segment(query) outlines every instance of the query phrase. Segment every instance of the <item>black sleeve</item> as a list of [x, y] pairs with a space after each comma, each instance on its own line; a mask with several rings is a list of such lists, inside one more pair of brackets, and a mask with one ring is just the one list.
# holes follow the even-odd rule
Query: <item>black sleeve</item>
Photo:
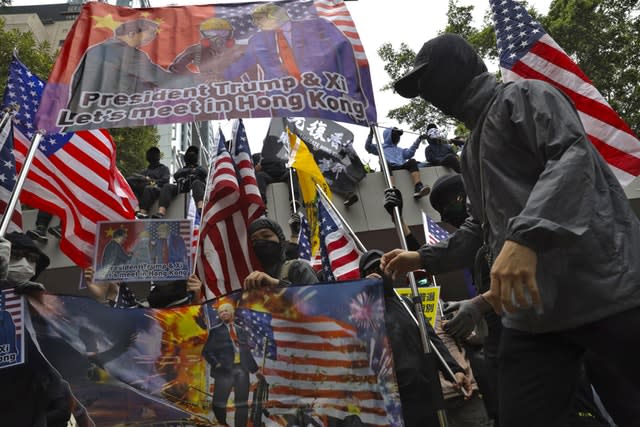
[[288, 276], [289, 281], [293, 284], [313, 284], [318, 283], [318, 279], [313, 269], [310, 264], [305, 261], [297, 260], [298, 261], [293, 261], [293, 265], [291, 265]]
[[418, 251], [421, 257], [421, 264], [429, 273], [436, 274], [449, 272], [473, 266], [476, 254], [482, 245], [482, 236], [481, 225], [472, 217], [468, 217], [459, 229], [449, 236], [447, 240], [441, 241], [434, 245], [424, 245]]

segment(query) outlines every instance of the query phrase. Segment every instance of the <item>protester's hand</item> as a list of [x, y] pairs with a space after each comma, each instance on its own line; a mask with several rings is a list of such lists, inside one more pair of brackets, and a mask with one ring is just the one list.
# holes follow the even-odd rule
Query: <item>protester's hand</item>
[[300, 231], [301, 223], [301, 218], [300, 214], [296, 212], [292, 214], [288, 221], [289, 226], [291, 231], [291, 234], [295, 236], [299, 235]]
[[443, 328], [446, 333], [455, 338], [461, 340], [466, 339], [473, 331], [476, 326], [481, 320], [483, 314], [492, 309], [489, 304], [481, 295], [472, 299], [449, 303], [444, 310], [444, 314], [447, 314], [456, 312], [455, 316], [450, 320], [445, 322]]
[[255, 372], [256, 377], [260, 380], [262, 381], [265, 380], [265, 377], [261, 369], [259, 369], [259, 370]]
[[193, 274], [188, 277], [186, 285], [187, 291], [188, 292], [193, 293], [193, 294], [196, 298], [200, 295], [202, 288], [202, 283], [199, 278], [196, 274]]
[[402, 215], [403, 201], [401, 191], [394, 187], [391, 187], [384, 190], [384, 207], [393, 219], [393, 212], [395, 207], [399, 207], [400, 215]]
[[376, 272], [372, 273], [371, 273], [364, 278], [368, 279], [382, 279], [382, 276], [378, 273], [374, 273]]
[[427, 135], [425, 134], [421, 134], [419, 137], [420, 140], [423, 141], [427, 140]]
[[462, 372], [458, 372], [454, 374], [456, 380], [456, 384], [455, 388], [459, 390], [463, 393], [465, 401], [471, 398], [473, 392], [472, 387], [471, 381], [469, 376]]
[[244, 281], [243, 285], [244, 289], [249, 290], [257, 289], [263, 287], [271, 287], [279, 285], [279, 280], [278, 280], [263, 272], [259, 271], [254, 271], [247, 276]]
[[489, 301], [497, 313], [501, 314], [503, 309], [508, 312], [513, 312], [519, 309], [525, 309], [533, 307], [538, 310], [542, 310], [542, 305], [539, 290], [536, 279], [537, 255], [532, 249], [513, 241], [507, 240], [491, 268], [491, 284], [490, 289], [492, 297]]
[[92, 267], [88, 267], [83, 271], [85, 282], [88, 283], [93, 283], [94, 273], [94, 271]]
[[416, 270], [421, 268], [421, 262], [419, 252], [407, 251], [400, 249], [395, 249], [383, 255], [381, 259], [381, 268], [383, 272], [394, 279], [405, 276], [408, 272]]

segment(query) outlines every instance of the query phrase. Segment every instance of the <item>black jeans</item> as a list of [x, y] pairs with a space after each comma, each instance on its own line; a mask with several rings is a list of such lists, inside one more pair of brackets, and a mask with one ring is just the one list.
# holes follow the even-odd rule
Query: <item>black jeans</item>
[[[573, 399], [577, 390], [582, 362], [586, 351], [593, 352], [615, 374], [601, 379], [601, 390], [596, 389], [605, 401], [613, 396], [603, 396], [602, 390], [609, 394], [618, 392], [625, 387], [637, 392], [640, 387], [640, 365], [637, 358], [640, 353], [640, 306], [572, 330], [541, 334], [531, 334], [503, 327], [499, 354], [500, 362], [499, 389], [500, 401], [500, 424], [504, 427], [562, 427], [570, 425], [568, 421]], [[621, 414], [614, 419], [620, 427], [638, 425], [639, 419], [627, 419]], [[628, 399], [633, 397], [625, 395], [617, 398]], [[637, 407], [640, 402], [633, 402]], [[626, 379], [622, 383], [619, 378]]]
[[234, 392], [234, 404], [235, 410], [234, 423], [235, 427], [246, 427], [248, 420], [248, 402], [250, 383], [249, 372], [239, 364], [234, 364], [231, 370], [225, 370], [221, 368], [216, 368], [213, 375], [214, 379], [214, 389], [212, 407], [216, 419], [222, 424], [226, 424], [227, 402], [232, 389]]

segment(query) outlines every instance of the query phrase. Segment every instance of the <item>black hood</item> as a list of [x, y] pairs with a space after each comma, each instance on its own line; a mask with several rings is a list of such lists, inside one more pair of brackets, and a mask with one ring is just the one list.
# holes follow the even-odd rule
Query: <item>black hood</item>
[[408, 98], [419, 96], [432, 104], [446, 114], [460, 119], [460, 111], [457, 111], [458, 101], [464, 90], [475, 77], [486, 72], [487, 68], [473, 47], [467, 41], [457, 34], [445, 33], [425, 43], [416, 57], [413, 70], [408, 73], [394, 84], [395, 91], [402, 96]]

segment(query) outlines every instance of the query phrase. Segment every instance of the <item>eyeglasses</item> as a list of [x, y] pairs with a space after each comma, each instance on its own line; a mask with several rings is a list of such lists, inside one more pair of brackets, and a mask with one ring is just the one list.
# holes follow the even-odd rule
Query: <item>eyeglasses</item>
[[41, 255], [36, 252], [30, 251], [26, 249], [17, 249], [13, 248], [11, 252], [10, 258], [15, 261], [15, 260], [19, 260], [23, 258], [26, 258], [28, 262], [37, 263]]

